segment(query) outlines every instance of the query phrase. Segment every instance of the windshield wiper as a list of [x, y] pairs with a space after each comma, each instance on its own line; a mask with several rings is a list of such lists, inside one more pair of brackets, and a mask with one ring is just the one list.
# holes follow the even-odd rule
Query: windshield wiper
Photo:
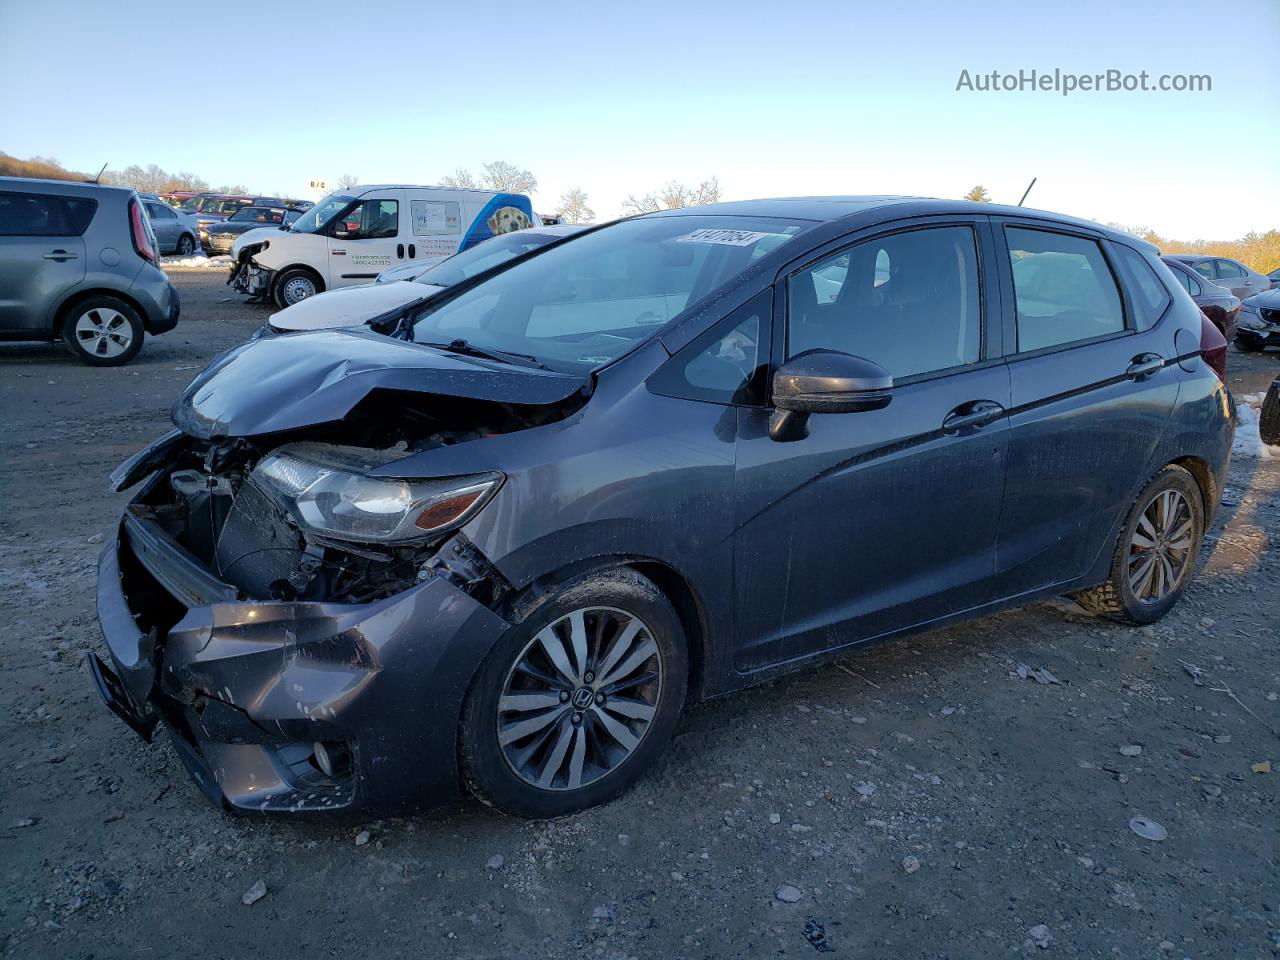
[[458, 354], [478, 357], [508, 363], [519, 361], [519, 365], [531, 366], [540, 369], [549, 369], [534, 357], [530, 355], [479, 347], [459, 338], [446, 343], [438, 343], [418, 341], [413, 341], [423, 345]]

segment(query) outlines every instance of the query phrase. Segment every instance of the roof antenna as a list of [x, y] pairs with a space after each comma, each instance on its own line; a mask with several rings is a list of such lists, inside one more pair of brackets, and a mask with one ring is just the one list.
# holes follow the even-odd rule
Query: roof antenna
[[108, 164], [104, 163], [98, 174], [95, 177], [92, 182], [95, 184], [100, 184], [100, 179]]
[[1022, 206], [1031, 190], [1034, 186], [1037, 180], [1034, 176], [1023, 194], [1017, 205], [1018, 207]]

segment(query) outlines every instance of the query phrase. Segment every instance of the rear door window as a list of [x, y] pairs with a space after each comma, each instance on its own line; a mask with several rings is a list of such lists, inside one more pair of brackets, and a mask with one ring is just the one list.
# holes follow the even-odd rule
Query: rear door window
[[1239, 265], [1231, 261], [1222, 259], [1215, 261], [1217, 276], [1221, 278], [1239, 278], [1245, 276], [1244, 272]]
[[1005, 231], [1009, 252], [1015, 294], [1017, 341], [1019, 353], [1061, 346], [1121, 332], [1125, 329], [1123, 308], [1117, 284], [1098, 242], [1089, 238], [1019, 227], [1008, 227]]
[[0, 236], [30, 236], [67, 237], [83, 235], [92, 219], [98, 202], [89, 198], [56, 196], [10, 192], [0, 192]]

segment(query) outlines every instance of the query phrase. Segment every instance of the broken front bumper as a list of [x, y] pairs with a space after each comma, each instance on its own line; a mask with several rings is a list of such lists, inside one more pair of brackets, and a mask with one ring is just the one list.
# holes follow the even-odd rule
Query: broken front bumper
[[[394, 596], [366, 604], [243, 600], [142, 511], [129, 508], [116, 539], [105, 548], [99, 561], [98, 612], [111, 663], [90, 662], [90, 672], [107, 706], [144, 737], [162, 719], [190, 773], [210, 799], [226, 808], [244, 811], [324, 811], [356, 807], [390, 813], [436, 805], [459, 794], [455, 735], [466, 688], [480, 661], [508, 624], [439, 574]], [[331, 775], [321, 771], [312, 754], [316, 742], [330, 745], [350, 761]]]
[[275, 272], [254, 262], [251, 256], [246, 256], [232, 266], [227, 282], [235, 290], [256, 299], [265, 299], [269, 297]]

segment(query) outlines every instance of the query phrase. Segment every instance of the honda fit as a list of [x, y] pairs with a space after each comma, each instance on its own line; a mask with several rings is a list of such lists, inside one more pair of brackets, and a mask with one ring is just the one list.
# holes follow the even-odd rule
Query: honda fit
[[100, 560], [98, 610], [110, 658], [89, 661], [100, 694], [118, 716], [148, 740], [162, 721], [196, 782], [221, 807], [243, 811], [405, 810], [440, 803], [465, 789], [502, 810], [528, 817], [559, 816], [615, 797], [660, 758], [685, 704], [841, 656], [858, 646], [1066, 593], [1094, 612], [1138, 625], [1160, 619], [1184, 593], [1221, 490], [1233, 433], [1233, 407], [1223, 383], [1226, 343], [1144, 242], [1087, 222], [1017, 208], [892, 196], [751, 201], [656, 213], [597, 227], [407, 308], [395, 335], [329, 330], [247, 343], [217, 358], [175, 402], [172, 431], [115, 471], [116, 489], [142, 484]]

